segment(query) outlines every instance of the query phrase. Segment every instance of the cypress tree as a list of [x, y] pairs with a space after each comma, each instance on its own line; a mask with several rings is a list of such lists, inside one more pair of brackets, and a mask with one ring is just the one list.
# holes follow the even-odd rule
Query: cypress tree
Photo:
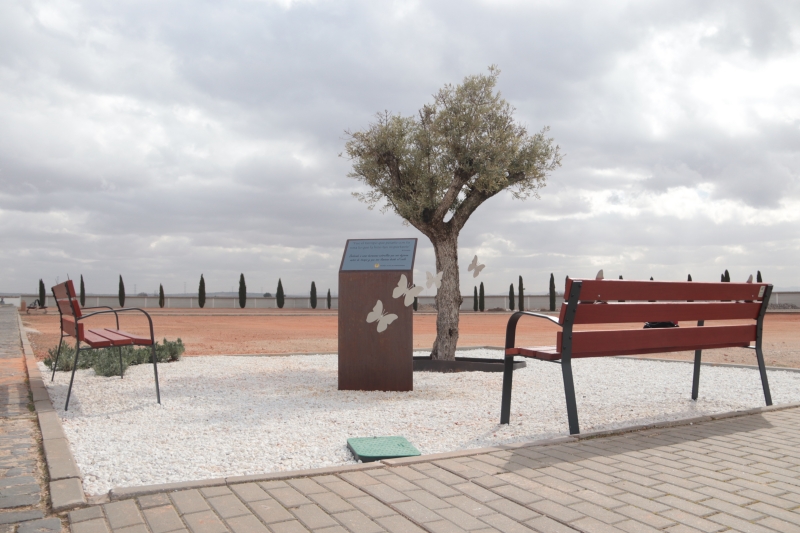
[[119, 282], [118, 297], [120, 305], [120, 307], [124, 307], [125, 297], [125, 289], [123, 279], [121, 275], [119, 277]]
[[515, 306], [515, 300], [514, 287], [513, 282], [511, 285], [510, 283], [509, 294], [509, 309], [514, 312]]
[[622, 280], [623, 280], [623, 276], [621, 275], [619, 275], [619, 279]]
[[327, 294], [327, 309], [331, 309], [331, 296], [330, 289], [328, 289]]
[[198, 304], [200, 308], [204, 307], [206, 299], [206, 291], [204, 277], [202, 273], [199, 283], [198, 296]]
[[279, 280], [276, 292], [276, 301], [277, 307], [282, 309], [284, 306], [284, 291], [280, 277]]
[[317, 305], [317, 293], [315, 283], [313, 280], [311, 284], [310, 295], [310, 301], [311, 307], [312, 309], [316, 309]]
[[416, 311], [418, 310], [418, 298], [416, 297], [414, 297], [413, 306], [413, 310]]
[[524, 289], [522, 276], [519, 276], [518, 297], [518, 311], [525, 311], [524, 302]]
[[160, 308], [164, 308], [165, 302], [165, 298], [163, 286], [161, 283], [159, 287], [159, 292], [158, 303]]
[[554, 277], [554, 273], [551, 273], [549, 284], [549, 307], [550, 311], [555, 311], [556, 307], [556, 289]]
[[763, 281], [762, 276], [760, 271], [761, 270], [757, 271], [757, 283], [762, 283]]
[[80, 292], [79, 299], [81, 307], [85, 307], [85, 288], [84, 281], [82, 275], [80, 277]]
[[725, 282], [725, 276], [723, 272], [721, 275], [721, 282]]
[[40, 279], [39, 282], [38, 292], [39, 294], [39, 306], [41, 307], [45, 307], [46, 298], [45, 287], [42, 279]]
[[240, 308], [245, 308], [246, 304], [246, 293], [247, 295], [245, 280], [243, 273], [241, 273], [240, 276], [239, 283], [238, 296]]
[[693, 282], [691, 274], [688, 274], [687, 281], [691, 282], [692, 280]]
[[482, 281], [480, 284], [479, 293], [479, 309], [482, 313], [485, 309], [484, 286], [483, 282]]
[[473, 309], [476, 313], [478, 310], [478, 291], [477, 286], [474, 287], [473, 302]]
[[728, 270], [726, 269], [724, 273], [724, 281], [726, 282], [730, 282], [731, 280], [731, 278]]
[[655, 279], [651, 276], [650, 279], [651, 281]]

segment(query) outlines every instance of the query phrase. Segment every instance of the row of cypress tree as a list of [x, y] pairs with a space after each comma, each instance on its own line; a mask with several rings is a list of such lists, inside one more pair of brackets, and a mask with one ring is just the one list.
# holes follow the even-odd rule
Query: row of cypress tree
[[[247, 291], [245, 279], [241, 272], [239, 282], [238, 297], [240, 309], [246, 307]], [[203, 308], [206, 300], [206, 294], [204, 277], [201, 273], [201, 276], [198, 291], [198, 303], [199, 307]], [[285, 304], [285, 294], [280, 277], [276, 291], [276, 304], [278, 308], [283, 308]], [[316, 283], [312, 280], [310, 292], [310, 303], [312, 308], [316, 310], [318, 303]], [[326, 301], [328, 310], [331, 308], [331, 296], [330, 289], [328, 289]]]

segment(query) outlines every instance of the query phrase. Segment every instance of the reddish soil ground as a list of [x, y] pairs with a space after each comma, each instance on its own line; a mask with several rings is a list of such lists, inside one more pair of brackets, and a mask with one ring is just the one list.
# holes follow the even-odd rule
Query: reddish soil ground
[[[182, 339], [186, 347], [186, 355], [262, 354], [335, 352], [337, 348], [337, 315], [335, 311], [285, 310], [156, 310], [151, 310], [156, 338]], [[800, 368], [800, 313], [769, 313], [765, 320], [764, 345], [766, 365]], [[466, 312], [461, 315], [459, 346], [503, 346], [508, 313], [478, 313]], [[42, 360], [58, 342], [59, 314], [21, 314], [37, 357]], [[556, 326], [544, 320], [530, 319], [521, 321], [517, 334], [517, 346], [555, 345]], [[435, 338], [435, 314], [417, 313], [414, 317], [414, 348], [429, 349]], [[705, 351], [703, 361], [745, 364], [755, 364], [754, 351], [734, 348]], [[122, 319], [121, 328], [134, 333], [149, 332], [146, 319], [131, 313]], [[652, 358], [693, 359], [693, 351], [665, 354], [653, 354]], [[113, 318], [96, 317], [90, 327], [114, 327]], [[582, 329], [599, 329], [594, 326]], [[682, 323], [681, 327], [692, 326]]]

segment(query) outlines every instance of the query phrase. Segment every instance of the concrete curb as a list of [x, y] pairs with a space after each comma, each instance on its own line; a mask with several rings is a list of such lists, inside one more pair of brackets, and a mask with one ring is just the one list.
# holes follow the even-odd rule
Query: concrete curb
[[50, 491], [51, 505], [54, 512], [65, 511], [87, 503], [81, 480], [81, 474], [73, 455], [59, 418], [53, 407], [46, 389], [31, 346], [19, 315], [17, 315], [21, 341], [25, 357], [30, 389], [43, 441], [44, 454], [50, 481]]

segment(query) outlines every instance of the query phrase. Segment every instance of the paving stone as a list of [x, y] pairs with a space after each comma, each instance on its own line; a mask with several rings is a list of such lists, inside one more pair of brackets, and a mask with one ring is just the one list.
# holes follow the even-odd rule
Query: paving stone
[[299, 492], [290, 487], [283, 488], [271, 489], [268, 491], [271, 496], [285, 507], [289, 508], [311, 503], [308, 499]]
[[220, 516], [225, 519], [250, 514], [249, 509], [233, 494], [221, 496], [206, 499], [207, 501]]
[[160, 494], [154, 494], [150, 495], [142, 496], [137, 499], [140, 507], [143, 509], [154, 507], [158, 507], [172, 504], [167, 494], [162, 493]]
[[170, 493], [170, 496], [180, 515], [195, 513], [211, 509], [197, 489], [188, 490]]
[[781, 533], [800, 533], [800, 527], [795, 524], [786, 522], [776, 518], [770, 516], [758, 522], [758, 525], [770, 528]]
[[112, 530], [115, 533], [149, 533], [147, 527], [143, 524], [139, 524], [117, 529]]
[[354, 509], [352, 505], [334, 493], [330, 492], [324, 492], [322, 493], [309, 494], [309, 498], [319, 505], [323, 509], [328, 513], [335, 513]]
[[613, 526], [600, 521], [591, 517], [585, 517], [576, 521], [572, 524], [581, 531], [588, 533], [615, 533], [625, 531]]
[[671, 509], [660, 514], [673, 521], [690, 527], [696, 530], [706, 533], [714, 533], [725, 529], [725, 526], [712, 522], [693, 514], [688, 513], [682, 510], [676, 509]]
[[372, 521], [365, 515], [358, 511], [354, 510], [334, 515], [334, 517], [348, 529], [355, 533], [379, 533], [384, 529], [376, 523]]
[[451, 508], [442, 509], [435, 511], [440, 515], [462, 529], [469, 531], [483, 528], [486, 524], [460, 509], [451, 507]]
[[416, 481], [429, 479], [427, 476], [418, 471], [406, 466], [399, 467], [395, 467], [391, 469], [392, 473], [410, 481]]
[[671, 520], [634, 506], [629, 505], [614, 509], [618, 513], [624, 515], [632, 519], [658, 529], [662, 529], [676, 524]]
[[240, 484], [231, 485], [230, 488], [239, 498], [246, 502], [251, 502], [263, 500], [269, 498], [269, 495], [261, 487], [254, 483], [246, 483]]
[[71, 511], [68, 516], [71, 524], [88, 520], [100, 518], [102, 519], [104, 515], [100, 506], [93, 506], [87, 508]]
[[657, 499], [657, 501], [666, 505], [669, 507], [675, 508], [699, 517], [704, 517], [713, 514], [718, 511], [704, 506], [702, 504], [698, 504], [684, 500], [675, 496], [669, 495]]
[[192, 533], [227, 533], [228, 529], [226, 527], [220, 520], [214, 512], [209, 510], [183, 515], [183, 518]]
[[10, 524], [39, 519], [44, 518], [44, 513], [40, 510], [30, 510], [26, 511], [15, 511], [3, 513], [0, 513], [0, 524]]
[[308, 533], [308, 529], [305, 528], [300, 522], [296, 520], [292, 520], [292, 521], [276, 523], [271, 525], [270, 528], [274, 533]]
[[568, 507], [547, 500], [543, 500], [529, 505], [530, 508], [539, 513], [544, 514], [565, 522], [569, 522], [584, 517], [584, 515]]
[[534, 493], [512, 485], [506, 485], [493, 489], [493, 492], [520, 504], [525, 505], [542, 500], [543, 497]]
[[271, 498], [249, 503], [250, 507], [257, 516], [264, 522], [268, 524], [290, 520], [294, 518], [292, 514], [290, 513], [276, 501]]
[[312, 504], [297, 507], [291, 511], [307, 528], [311, 530], [338, 525], [326, 512], [325, 512], [316, 505]]
[[333, 526], [326, 528], [319, 529], [315, 531], [313, 532], [315, 533], [349, 533], [346, 529], [339, 525], [335, 525], [337, 526]]
[[165, 506], [149, 508], [142, 511], [146, 521], [153, 533], [166, 533], [186, 528], [184, 524], [181, 520], [178, 514], [171, 504]]
[[541, 533], [573, 533], [577, 530], [552, 519], [546, 516], [540, 516], [524, 523], [534, 530]]
[[720, 500], [713, 498], [703, 501], [703, 505], [707, 506], [711, 508], [732, 516], [737, 517], [743, 520], [751, 521], [759, 519], [764, 517], [764, 515], [755, 511]]
[[40, 488], [36, 482], [32, 484], [27, 484], [15, 485], [7, 487], [0, 489], [0, 499], [7, 496], [28, 495], [39, 494]]
[[539, 513], [506, 499], [499, 499], [486, 502], [487, 506], [518, 521], [523, 521], [528, 520], [538, 515]]
[[613, 524], [627, 520], [626, 516], [621, 515], [613, 511], [604, 508], [589, 502], [582, 502], [569, 507], [585, 516], [589, 516], [608, 524]]
[[495, 511], [484, 504], [462, 495], [446, 499], [445, 501], [453, 506], [458, 508], [466, 512], [472, 516], [479, 517], [495, 513]]
[[391, 533], [425, 533], [425, 531], [406, 518], [400, 515], [396, 514], [376, 519], [377, 523], [386, 530]]
[[350, 498], [364, 496], [365, 492], [344, 481], [339, 480], [329, 483], [325, 483], [325, 487], [345, 499]]
[[0, 497], [0, 509], [5, 509], [35, 505], [39, 502], [41, 498], [40, 494], [35, 494], [7, 496]]
[[269, 533], [268, 529], [264, 525], [259, 519], [252, 515], [247, 515], [226, 520], [227, 524], [233, 533]]
[[111, 529], [116, 530], [124, 527], [144, 523], [144, 521], [133, 499], [124, 501], [108, 503], [103, 506], [107, 518]]
[[662, 530], [657, 529], [639, 522], [632, 520], [627, 520], [614, 524], [614, 527], [619, 529], [628, 533], [660, 533]]
[[98, 518], [79, 522], [71, 525], [71, 529], [72, 533], [110, 533], [105, 520], [101, 518]]
[[466, 531], [451, 522], [443, 519], [438, 521], [432, 522], [425, 524], [426, 529], [427, 529], [433, 533], [466, 533]]
[[307, 496], [315, 493], [324, 492], [328, 490], [321, 486], [310, 478], [300, 478], [298, 479], [287, 480], [287, 483], [297, 490], [301, 493]]
[[57, 518], [45, 518], [47, 519], [42, 519], [27, 521], [19, 525], [16, 533], [60, 533], [62, 526], [61, 521]]
[[[418, 487], [409, 481], [397, 475], [393, 474], [386, 474], [378, 478], [381, 482], [401, 492], [413, 490], [417, 489]], [[375, 472], [381, 472], [380, 470]]]
[[749, 509], [770, 516], [774, 517], [787, 522], [793, 523], [796, 525], [800, 525], [800, 514], [796, 511], [798, 510], [790, 511], [761, 502], [759, 502], [749, 506]]
[[772, 529], [751, 522], [725, 513], [719, 513], [709, 517], [709, 520], [729, 527], [737, 531], [745, 533], [775, 533]]
[[0, 478], [0, 489], [13, 486], [19, 485], [36, 484], [36, 479], [31, 476], [15, 476], [13, 477], [8, 477]]
[[532, 529], [506, 516], [498, 513], [487, 515], [480, 519], [485, 522], [502, 533], [530, 533]]
[[476, 500], [484, 503], [495, 500], [500, 499], [501, 496], [493, 492], [468, 482], [452, 486], [454, 488]]
[[231, 490], [226, 486], [217, 486], [215, 487], [206, 487], [200, 489], [201, 494], [206, 498], [211, 498], [213, 497], [230, 495], [232, 494]]
[[422, 523], [437, 521], [443, 519], [438, 514], [415, 501], [405, 501], [393, 505], [395, 509], [415, 522]]
[[418, 490], [405, 491], [405, 495], [418, 502], [428, 508], [435, 510], [449, 507], [448, 503], [441, 499], [424, 490], [418, 489]]

